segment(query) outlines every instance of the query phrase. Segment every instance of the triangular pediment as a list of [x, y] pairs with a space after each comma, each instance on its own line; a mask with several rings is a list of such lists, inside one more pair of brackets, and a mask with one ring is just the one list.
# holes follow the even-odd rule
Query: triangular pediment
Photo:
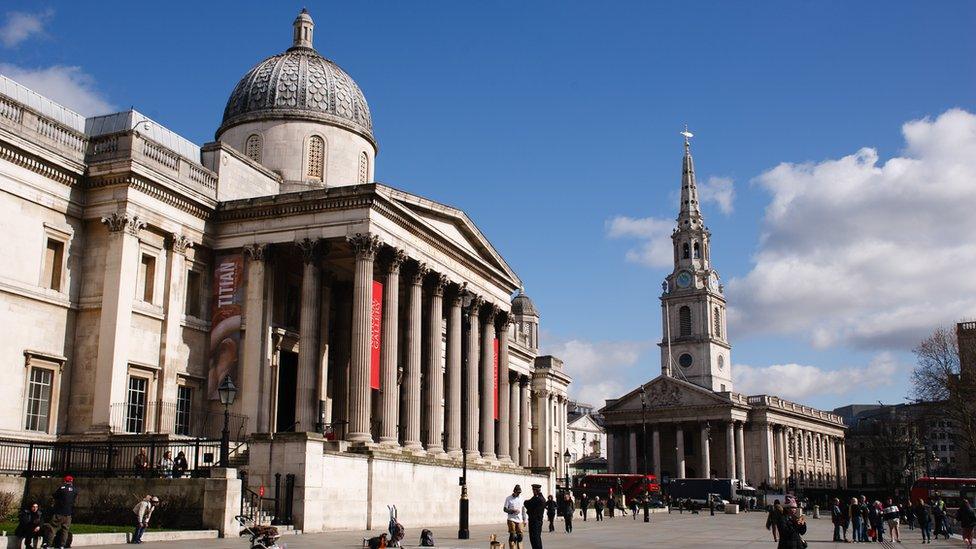
[[[649, 409], [658, 408], [672, 408], [706, 406], [712, 406], [718, 404], [732, 404], [730, 400], [719, 394], [691, 383], [668, 376], [661, 375], [644, 384], [646, 404]], [[640, 386], [622, 397], [610, 402], [601, 412], [614, 412], [641, 411], [641, 403]]]
[[588, 413], [579, 417], [568, 423], [569, 428], [574, 429], [592, 431], [601, 430], [602, 428], [599, 424], [598, 425]]

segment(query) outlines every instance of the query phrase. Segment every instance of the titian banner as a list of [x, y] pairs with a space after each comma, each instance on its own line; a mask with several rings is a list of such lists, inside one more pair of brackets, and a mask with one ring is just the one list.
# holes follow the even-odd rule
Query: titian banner
[[239, 253], [218, 256], [214, 273], [210, 343], [210, 360], [208, 380], [208, 397], [213, 400], [218, 399], [217, 387], [226, 375], [230, 375], [237, 385], [241, 387], [241, 381], [238, 376], [238, 368], [240, 353], [240, 331], [242, 319], [243, 285], [243, 256]]
[[382, 314], [383, 284], [378, 281], [372, 281], [371, 310], [371, 330], [370, 337], [371, 345], [370, 349], [371, 353], [370, 360], [370, 388], [379, 390], [381, 388], [380, 379], [380, 368], [382, 337]]
[[493, 397], [494, 401], [493, 406], [495, 420], [499, 420], [499, 341], [496, 337], [493, 341], [493, 380], [494, 384], [493, 391]]

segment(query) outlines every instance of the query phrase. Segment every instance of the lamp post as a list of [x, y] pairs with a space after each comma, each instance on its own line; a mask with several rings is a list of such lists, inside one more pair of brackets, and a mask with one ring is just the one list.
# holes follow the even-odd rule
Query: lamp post
[[[470, 535], [469, 526], [469, 502], [467, 488], [467, 439], [468, 435], [467, 428], [467, 405], [461, 405], [461, 436], [462, 458], [462, 475], [459, 480], [460, 487], [459, 508], [459, 520], [458, 539], [469, 539]], [[462, 305], [466, 307], [470, 306], [471, 300], [470, 294], [465, 294], [462, 301]], [[466, 396], [471, 397], [471, 388], [468, 387]]]
[[224, 406], [224, 423], [221, 437], [220, 456], [220, 466], [225, 468], [229, 466], [229, 406], [232, 405], [236, 397], [237, 389], [230, 376], [226, 375], [218, 387], [218, 393], [220, 401]]
[[569, 470], [568, 468], [571, 457], [568, 447], [563, 454], [564, 470], [564, 486], [566, 490], [570, 490], [570, 485]]
[[643, 446], [641, 454], [642, 460], [642, 474], [644, 523], [649, 523], [649, 501], [648, 503], [649, 493], [647, 487], [647, 441], [646, 418], [646, 409], [647, 409], [645, 388], [642, 384], [640, 390], [642, 429], [642, 436]]

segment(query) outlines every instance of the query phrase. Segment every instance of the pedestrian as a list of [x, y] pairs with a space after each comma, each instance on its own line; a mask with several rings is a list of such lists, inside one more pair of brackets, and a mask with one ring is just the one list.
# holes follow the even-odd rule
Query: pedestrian
[[509, 536], [508, 541], [509, 545], [509, 549], [521, 548], [521, 544], [523, 537], [523, 529], [526, 523], [526, 514], [524, 508], [524, 502], [521, 496], [521, 490], [520, 485], [515, 485], [513, 489], [513, 493], [505, 499], [503, 511], [507, 514], [506, 523]]
[[883, 510], [883, 517], [887, 526], [889, 534], [889, 538], [898, 543], [901, 543], [899, 525], [899, 519], [902, 513], [899, 507], [895, 505], [892, 498], [888, 498], [885, 506]]
[[974, 528], [976, 530], [976, 514], [969, 500], [963, 499], [961, 505], [957, 511], [956, 517], [960, 524], [962, 531], [962, 537], [966, 544], [967, 549], [973, 549]]
[[137, 475], [142, 476], [146, 475], [148, 472], [150, 464], [145, 448], [140, 448], [139, 450], [133, 459], [133, 466]]
[[15, 531], [15, 536], [23, 538], [25, 548], [34, 548], [36, 544], [36, 540], [41, 537], [41, 516], [38, 504], [34, 502], [20, 513], [18, 524]]
[[884, 542], [884, 514], [882, 505], [880, 501], [875, 500], [869, 509], [869, 522], [873, 532], [873, 536], [871, 536], [871, 541], [878, 542]]
[[[839, 498], [834, 498], [832, 507], [831, 508], [831, 516], [833, 527], [833, 542], [847, 541], [842, 538], [841, 533], [843, 523], [844, 515], [843, 511], [842, 511]], [[846, 531], [845, 536], [846, 538]]]
[[946, 519], [946, 515], [944, 507], [940, 506], [941, 500], [937, 499], [931, 506], [932, 510], [934, 535], [937, 540], [940, 534], [942, 534], [948, 539], [949, 535], [948, 531], [945, 527]]
[[858, 504], [858, 512], [860, 516], [860, 531], [861, 541], [865, 542], [869, 541], [868, 535], [869, 521], [869, 504], [867, 501], [866, 496], [861, 495]]
[[915, 515], [922, 537], [922, 544], [931, 543], [931, 534], [933, 517], [932, 514], [932, 509], [923, 499], [919, 499], [913, 510], [913, 514]]
[[844, 501], [840, 501], [839, 505], [842, 513], [842, 523], [843, 542], [849, 542], [848, 533], [848, 529], [850, 526], [850, 517], [849, 504]]
[[130, 543], [137, 544], [141, 544], [143, 535], [147, 527], [152, 514], [159, 502], [158, 497], [147, 495], [133, 507], [132, 511], [136, 516], [136, 521], [135, 530]]
[[585, 492], [583, 493], [580, 499], [580, 504], [581, 514], [584, 522], [587, 521], [587, 516], [590, 503], [590, 499]]
[[555, 529], [554, 524], [555, 517], [557, 509], [557, 504], [550, 493], [546, 502], [546, 513], [548, 521], [548, 532], [554, 532]]
[[606, 507], [608, 514], [609, 518], [614, 518], [614, 512], [616, 504], [612, 492], [608, 498], [607, 497]]
[[572, 525], [573, 516], [575, 511], [573, 500], [570, 492], [568, 491], [564, 493], [562, 502], [563, 508], [562, 513], [565, 523], [565, 529], [566, 533], [571, 533], [573, 528]]
[[188, 463], [184, 451], [179, 451], [176, 457], [173, 461], [173, 478], [181, 478], [185, 474], [188, 469]]
[[171, 451], [168, 450], [164, 452], [162, 459], [160, 459], [159, 466], [160, 473], [163, 478], [173, 478], [173, 472], [175, 464], [174, 460], [173, 460]]
[[594, 503], [594, 508], [596, 515], [596, 521], [603, 521], [603, 516], [604, 504], [600, 497], [596, 496]]
[[52, 517], [50, 523], [51, 527], [47, 532], [44, 542], [44, 546], [65, 547], [70, 546], [70, 529], [75, 502], [78, 493], [73, 484], [73, 476], [67, 474], [63, 479], [63, 483], [55, 492], [53, 496], [54, 502]]
[[803, 549], [808, 545], [801, 536], [807, 532], [807, 526], [805, 522], [805, 518], [800, 512], [795, 499], [791, 496], [787, 496], [783, 506], [783, 510], [778, 520], [779, 530], [779, 538], [777, 549]]
[[945, 502], [940, 495], [937, 501], [937, 506], [940, 508], [942, 517], [942, 530], [945, 535], [946, 539], [950, 538], [952, 534], [952, 530], [951, 525], [949, 518], [948, 512], [946, 511]]
[[901, 506], [904, 518], [909, 527], [910, 530], [914, 530], [915, 526], [916, 519], [914, 513], [914, 507], [911, 502], [910, 499], [906, 499]]
[[636, 520], [639, 508], [641, 503], [642, 497], [635, 497], [631, 499], [630, 504], [631, 513], [633, 517], [633, 520], [637, 521]]
[[541, 485], [533, 483], [532, 488], [533, 493], [532, 497], [524, 502], [524, 506], [528, 517], [528, 525], [530, 544], [532, 549], [543, 549], [543, 545], [541, 535], [544, 516], [547, 507], [547, 503], [541, 492]]
[[779, 538], [779, 527], [780, 519], [783, 513], [783, 508], [779, 499], [775, 499], [773, 505], [768, 512], [766, 524], [766, 528], [772, 532], [774, 542], [777, 542]]

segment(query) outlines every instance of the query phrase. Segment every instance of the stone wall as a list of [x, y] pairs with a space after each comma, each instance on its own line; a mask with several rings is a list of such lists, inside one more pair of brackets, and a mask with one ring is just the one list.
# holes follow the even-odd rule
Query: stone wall
[[[278, 434], [272, 448], [270, 439], [252, 440], [249, 445], [249, 483], [252, 490], [263, 484], [269, 497], [273, 495], [274, 473], [282, 474], [282, 491], [286, 474], [296, 474], [293, 515], [297, 528], [305, 532], [344, 529], [364, 529], [385, 530], [389, 519], [388, 505], [396, 505], [400, 522], [411, 531], [419, 532], [422, 528], [457, 524], [460, 489], [458, 480], [462, 469], [451, 460], [401, 454], [353, 453], [338, 450], [337, 443], [326, 442], [313, 433]], [[467, 470], [471, 525], [497, 523], [503, 519], [501, 510], [505, 497], [510, 495], [514, 484], [521, 484], [527, 494], [532, 483], [541, 484], [545, 494], [551, 493], [555, 485], [552, 477], [510, 467], [473, 465]]]

